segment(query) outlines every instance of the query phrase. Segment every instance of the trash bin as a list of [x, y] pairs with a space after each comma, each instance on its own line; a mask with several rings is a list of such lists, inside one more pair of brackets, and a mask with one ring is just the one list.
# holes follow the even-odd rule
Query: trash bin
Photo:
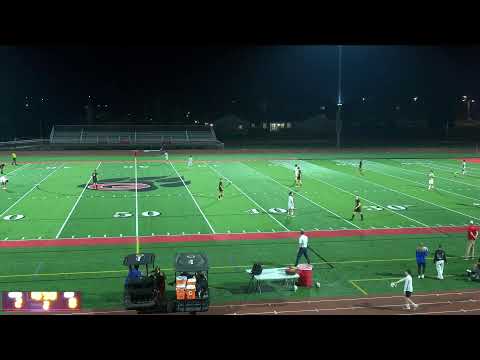
[[299, 264], [297, 267], [298, 272], [299, 276], [298, 282], [298, 286], [308, 287], [312, 287], [313, 285], [313, 266], [308, 264]]

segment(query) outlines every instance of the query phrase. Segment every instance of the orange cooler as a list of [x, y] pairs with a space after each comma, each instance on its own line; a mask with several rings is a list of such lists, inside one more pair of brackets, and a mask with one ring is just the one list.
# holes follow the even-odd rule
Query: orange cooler
[[177, 285], [176, 288], [176, 299], [179, 300], [184, 300], [186, 295], [186, 290], [185, 285]]
[[187, 284], [185, 294], [186, 292], [186, 298], [189, 300], [194, 300], [195, 298], [195, 294], [196, 290], [195, 285], [188, 285]]

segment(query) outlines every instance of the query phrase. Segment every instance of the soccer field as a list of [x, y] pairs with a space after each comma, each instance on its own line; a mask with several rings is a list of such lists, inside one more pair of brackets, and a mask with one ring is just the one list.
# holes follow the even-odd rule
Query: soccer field
[[[0, 246], [0, 290], [66, 290], [83, 292], [84, 306], [89, 309], [114, 309], [122, 307], [123, 280], [127, 270], [121, 267], [123, 257], [137, 250], [154, 252], [160, 265], [171, 278], [174, 253], [181, 251], [205, 251], [211, 262], [210, 286], [213, 303], [264, 298], [272, 299], [317, 296], [342, 296], [399, 292], [388, 287], [389, 279], [400, 277], [406, 267], [415, 270], [415, 248], [421, 240], [433, 251], [440, 242], [451, 259], [446, 269], [448, 277], [441, 284], [435, 280], [433, 264], [426, 267], [429, 278], [415, 284], [418, 291], [444, 290], [476, 287], [460, 276], [470, 263], [462, 259], [465, 243], [465, 225], [471, 220], [480, 223], [480, 164], [469, 159], [466, 175], [461, 175], [461, 158], [402, 159], [395, 156], [371, 157], [363, 161], [363, 175], [358, 172], [359, 156], [313, 158], [264, 154], [233, 157], [195, 154], [193, 167], [186, 166], [187, 154], [171, 155], [168, 162], [159, 156], [85, 157], [19, 158], [19, 167], [7, 166], [8, 188], [0, 192], [1, 215]], [[315, 265], [315, 279], [322, 282], [321, 288], [301, 289], [294, 293], [273, 285], [261, 294], [246, 294], [248, 279], [244, 271], [257, 261], [267, 266], [292, 264], [295, 260], [298, 233], [303, 228], [310, 237], [311, 257]], [[356, 194], [361, 198], [365, 218], [350, 220]], [[294, 191], [296, 217], [286, 217], [288, 191]], [[302, 168], [303, 186], [294, 187], [294, 164]], [[95, 190], [88, 186], [93, 169], [98, 171], [99, 189]], [[217, 200], [219, 178], [225, 179], [225, 198]], [[435, 190], [427, 191], [428, 171], [435, 172]]]

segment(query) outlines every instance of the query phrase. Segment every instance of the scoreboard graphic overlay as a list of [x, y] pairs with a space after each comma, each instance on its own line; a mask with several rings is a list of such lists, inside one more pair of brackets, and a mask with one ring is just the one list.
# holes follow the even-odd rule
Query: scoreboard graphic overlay
[[2, 310], [5, 312], [70, 312], [80, 311], [81, 307], [81, 296], [79, 292], [67, 291], [14, 291], [6, 292], [6, 291], [2, 293]]

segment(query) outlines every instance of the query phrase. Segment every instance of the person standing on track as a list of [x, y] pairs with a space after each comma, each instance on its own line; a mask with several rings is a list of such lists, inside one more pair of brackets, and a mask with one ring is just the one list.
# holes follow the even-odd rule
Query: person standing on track
[[288, 208], [287, 216], [291, 216], [294, 217], [294, 210], [295, 208], [294, 203], [293, 192], [289, 192], [288, 201], [288, 205], [287, 210]]
[[361, 218], [361, 221], [365, 220], [364, 219], [362, 210], [362, 206], [361, 202], [358, 195], [357, 197], [356, 195], [355, 199], [355, 203], [353, 211], [351, 220], [349, 221], [353, 221], [356, 213], [359, 213]]
[[17, 157], [16, 153], [13, 153], [11, 154], [12, 158], [12, 165], [18, 166], [17, 165]]
[[465, 260], [472, 259], [474, 258], [475, 254], [475, 246], [476, 240], [478, 236], [478, 230], [476, 226], [474, 224], [473, 220], [471, 220], [467, 230], [467, 243], [466, 247]]
[[98, 181], [97, 177], [98, 173], [97, 174], [96, 168], [91, 175], [92, 179], [92, 183], [96, 191], [98, 188], [98, 184], [97, 186]]
[[295, 263], [295, 267], [298, 266], [299, 261], [302, 255], [305, 257], [309, 265], [311, 263], [308, 254], [308, 238], [305, 234], [303, 229], [300, 232], [299, 242], [299, 246]]
[[420, 243], [418, 247], [416, 249], [416, 259], [418, 270], [418, 278], [422, 280], [425, 276], [426, 256], [427, 258], [429, 252], [427, 247], [422, 243]]
[[410, 305], [412, 305], [414, 310], [418, 308], [419, 305], [415, 303], [411, 300], [411, 296], [413, 293], [413, 281], [410, 270], [406, 270], [405, 273], [405, 277], [395, 282], [390, 283], [392, 287], [394, 287], [401, 282], [404, 282], [405, 308], [410, 311]]
[[444, 278], [443, 275], [444, 269], [444, 265], [445, 265], [447, 261], [446, 254], [442, 247], [442, 245], [439, 245], [437, 250], [435, 251], [433, 261], [436, 267], [437, 273], [437, 278], [441, 280], [445, 279]]

